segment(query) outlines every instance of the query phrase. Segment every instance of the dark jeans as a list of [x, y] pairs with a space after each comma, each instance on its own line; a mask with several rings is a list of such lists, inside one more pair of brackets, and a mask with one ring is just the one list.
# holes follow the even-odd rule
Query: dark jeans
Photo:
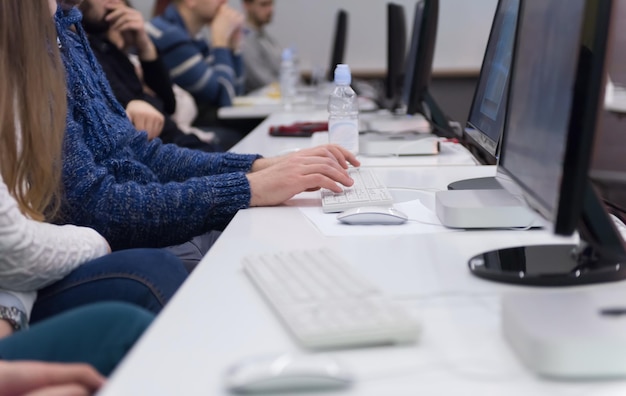
[[130, 249], [118, 251], [83, 264], [61, 280], [40, 290], [31, 315], [31, 324], [76, 307], [92, 303], [106, 301], [119, 301], [134, 304], [157, 314], [171, 298], [188, 275], [181, 261], [173, 255], [162, 249]]
[[104, 375], [108, 375], [131, 348], [154, 318], [152, 314], [138, 307], [128, 304], [112, 302], [89, 305], [69, 311], [39, 323], [26, 330], [21, 331], [0, 340], [0, 360], [35, 360], [48, 362], [89, 363]]

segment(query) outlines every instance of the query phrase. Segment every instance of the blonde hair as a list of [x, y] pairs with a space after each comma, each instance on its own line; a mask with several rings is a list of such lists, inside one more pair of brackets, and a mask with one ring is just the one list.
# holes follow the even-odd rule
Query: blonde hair
[[0, 75], [3, 81], [0, 85], [0, 171], [9, 191], [16, 200], [22, 212], [34, 219], [43, 220], [50, 219], [59, 208], [61, 193], [61, 156], [67, 109], [65, 79], [56, 39], [56, 32], [47, 0], [1, 0], [0, 5]]

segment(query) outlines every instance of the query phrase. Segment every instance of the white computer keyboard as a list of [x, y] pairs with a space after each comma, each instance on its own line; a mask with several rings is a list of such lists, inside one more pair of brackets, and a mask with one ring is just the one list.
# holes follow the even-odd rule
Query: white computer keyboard
[[389, 206], [393, 204], [393, 199], [388, 189], [378, 178], [373, 170], [366, 168], [351, 168], [347, 171], [354, 181], [353, 187], [343, 187], [342, 193], [335, 193], [327, 189], [321, 189], [321, 195], [323, 212], [327, 213], [340, 212], [349, 209], [362, 206]]
[[248, 256], [243, 261], [245, 271], [295, 337], [303, 346], [314, 349], [323, 348], [334, 348], [381, 344], [414, 342], [419, 334], [420, 326], [398, 303], [393, 301], [356, 272], [355, 269], [330, 249], [316, 249], [314, 250], [298, 250]]

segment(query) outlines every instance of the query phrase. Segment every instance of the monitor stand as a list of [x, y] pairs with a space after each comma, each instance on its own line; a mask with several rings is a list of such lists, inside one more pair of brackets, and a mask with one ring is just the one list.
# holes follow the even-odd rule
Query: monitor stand
[[583, 211], [580, 221], [579, 231], [581, 242], [577, 245], [554, 245], [524, 246], [495, 250], [480, 254], [470, 259], [468, 264], [472, 274], [485, 279], [506, 283], [539, 286], [564, 286], [616, 281], [626, 279], [626, 252], [623, 241], [595, 191], [588, 180], [585, 193]]
[[493, 190], [502, 189], [502, 187], [495, 177], [485, 177], [481, 178], [477, 178], [461, 180], [451, 183], [447, 186], [448, 190]]

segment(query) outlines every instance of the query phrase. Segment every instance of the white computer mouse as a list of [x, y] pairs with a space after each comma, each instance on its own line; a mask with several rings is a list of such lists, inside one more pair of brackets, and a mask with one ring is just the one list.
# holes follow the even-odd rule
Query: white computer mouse
[[337, 219], [343, 223], [354, 225], [396, 225], [404, 223], [408, 220], [408, 216], [399, 210], [392, 207], [382, 206], [368, 206], [349, 209], [337, 215]]
[[264, 357], [246, 360], [231, 367], [226, 374], [225, 382], [229, 390], [238, 393], [270, 393], [344, 388], [350, 386], [353, 381], [352, 375], [335, 359], [328, 355], [317, 354], [305, 355], [284, 354], [278, 356]]

